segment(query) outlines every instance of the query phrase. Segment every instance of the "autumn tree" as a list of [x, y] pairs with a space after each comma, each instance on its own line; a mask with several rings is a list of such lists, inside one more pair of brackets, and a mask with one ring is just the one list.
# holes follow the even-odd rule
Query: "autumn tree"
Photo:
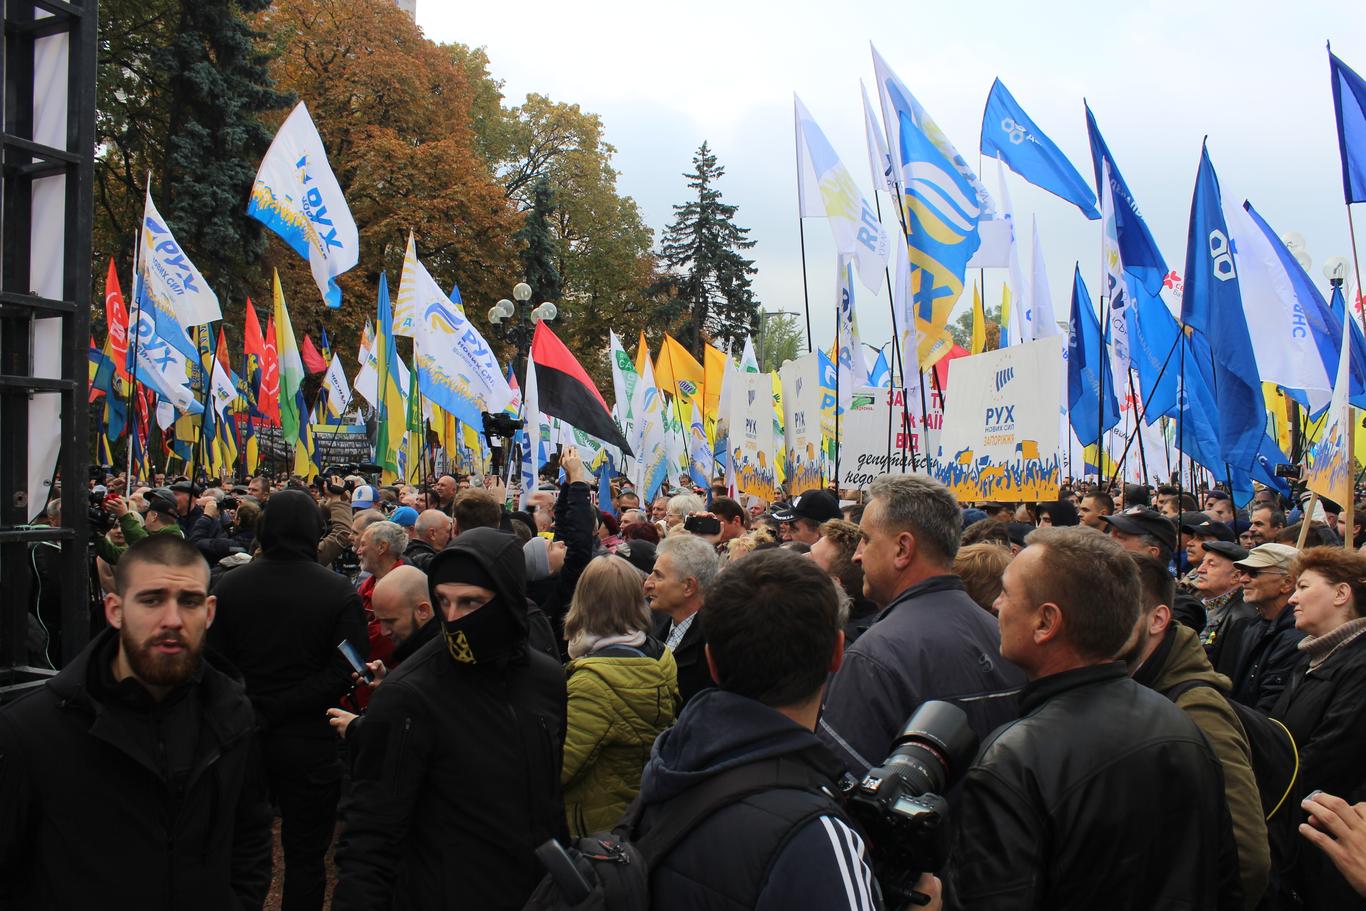
[[[971, 306], [948, 324], [947, 328], [954, 341], [967, 350], [971, 350], [973, 312]], [[984, 309], [986, 320], [985, 334], [986, 350], [997, 350], [1000, 345], [1002, 311], [999, 306], [994, 309]]]
[[284, 106], [290, 98], [274, 89], [267, 67], [269, 61], [250, 20], [269, 0], [106, 0], [102, 3], [98, 66], [95, 254], [100, 267], [108, 256], [129, 263], [149, 177], [159, 211], [221, 297], [239, 301], [251, 284], [264, 242], [260, 225], [244, 213], [255, 168], [272, 138], [259, 117]]
[[[261, 20], [279, 52], [273, 72], [280, 87], [295, 93], [307, 103], [360, 232], [361, 263], [341, 280], [344, 301], [339, 322], [343, 328], [333, 340], [353, 351], [358, 331], [374, 308], [379, 274], [388, 271], [391, 290], [395, 290], [409, 230], [415, 232], [419, 256], [441, 286], [458, 283], [469, 303], [497, 300], [519, 279], [517, 231], [522, 221], [478, 149], [470, 118], [474, 95], [466, 73], [445, 50], [424, 37], [414, 23], [391, 3], [338, 0], [277, 0]], [[324, 310], [305, 264], [296, 257], [289, 264], [295, 324], [312, 324]], [[278, 260], [293, 258], [282, 242], [271, 242]]]
[[677, 326], [677, 338], [692, 351], [700, 351], [704, 339], [715, 339], [726, 345], [741, 343], [746, 335], [753, 335], [758, 329], [759, 305], [752, 292], [750, 276], [758, 271], [742, 252], [755, 246], [747, 237], [749, 229], [738, 226], [734, 220], [738, 207], [724, 202], [716, 182], [726, 173], [704, 141], [693, 158], [694, 172], [685, 175], [696, 197], [683, 204], [674, 206], [675, 220], [666, 230], [660, 254], [669, 271], [659, 287], [668, 295], [660, 313], [666, 321]]

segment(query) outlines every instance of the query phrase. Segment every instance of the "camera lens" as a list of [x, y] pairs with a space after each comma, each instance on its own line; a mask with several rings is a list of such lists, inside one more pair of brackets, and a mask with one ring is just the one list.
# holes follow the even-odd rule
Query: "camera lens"
[[913, 794], [942, 793], [964, 772], [975, 754], [978, 742], [963, 710], [947, 702], [932, 700], [921, 705], [910, 717], [897, 736], [885, 767], [888, 771], [894, 770]]

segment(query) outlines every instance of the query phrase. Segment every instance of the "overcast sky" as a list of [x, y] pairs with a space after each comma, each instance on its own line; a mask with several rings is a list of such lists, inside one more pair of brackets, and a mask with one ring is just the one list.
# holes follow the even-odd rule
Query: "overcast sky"
[[[800, 95], [865, 193], [871, 195], [858, 80], [873, 86], [870, 40], [970, 162], [976, 162], [983, 104], [993, 79], [999, 76], [1040, 128], [1054, 140], [1089, 181], [1092, 174], [1082, 104], [1085, 97], [1170, 267], [1183, 272], [1190, 199], [1204, 135], [1226, 196], [1249, 199], [1278, 233], [1300, 232], [1314, 261], [1310, 273], [1318, 281], [1324, 259], [1350, 254], [1324, 41], [1359, 72], [1366, 72], [1366, 4], [1362, 0], [1216, 3], [1199, 0], [990, 2], [755, 2], [703, 0], [682, 4], [524, 2], [499, 4], [418, 0], [418, 21], [430, 39], [484, 46], [510, 106], [535, 91], [600, 114], [617, 155], [620, 191], [636, 198], [657, 239], [686, 195], [683, 176], [698, 145], [706, 139], [727, 171], [720, 187], [757, 244], [755, 289], [765, 309], [803, 312], [803, 284], [796, 201], [792, 94]], [[1009, 192], [1026, 241], [1020, 257], [1029, 269], [1028, 220], [1037, 215], [1057, 316], [1065, 318], [1074, 260], [1094, 293], [1099, 272], [1099, 222], [1088, 222], [1075, 208], [1009, 174]], [[834, 326], [835, 266], [830, 231], [821, 219], [806, 220], [806, 267], [815, 340], [828, 345]], [[883, 343], [890, 332], [886, 297], [860, 296], [859, 317], [865, 340]], [[996, 167], [989, 163], [983, 180], [997, 194]], [[988, 296], [999, 296], [999, 278], [987, 270]], [[1366, 211], [1357, 215], [1366, 245]]]

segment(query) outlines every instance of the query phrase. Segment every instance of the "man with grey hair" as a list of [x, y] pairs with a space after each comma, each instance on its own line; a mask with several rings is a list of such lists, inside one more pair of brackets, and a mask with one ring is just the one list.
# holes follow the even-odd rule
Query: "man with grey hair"
[[950, 853], [949, 888], [957, 907], [986, 911], [1027, 908], [1113, 908], [1119, 895], [1125, 907], [1242, 908], [1242, 891], [1219, 759], [1195, 723], [1166, 696], [1134, 681], [1116, 656], [1126, 647], [1139, 615], [1141, 588], [1136, 565], [1119, 543], [1082, 526], [1038, 529], [1003, 574], [1003, 591], [996, 601], [1002, 654], [1024, 670], [1029, 682], [1020, 695], [1020, 717], [987, 740], [966, 775], [957, 802], [956, 848]]
[[718, 558], [712, 545], [701, 537], [680, 533], [666, 538], [658, 547], [654, 569], [644, 582], [644, 593], [655, 615], [653, 634], [672, 651], [677, 665], [679, 690], [685, 703], [701, 690], [714, 686], [704, 654], [705, 635], [697, 616], [706, 591], [718, 572]]
[[705, 505], [699, 497], [690, 493], [680, 493], [669, 498], [664, 519], [670, 533], [678, 529], [687, 518], [696, 513], [702, 513], [705, 509]]
[[999, 656], [999, 634], [993, 618], [971, 599], [952, 567], [960, 539], [960, 509], [952, 493], [938, 481], [918, 476], [888, 474], [874, 480], [860, 524], [862, 539], [853, 559], [864, 571], [863, 594], [881, 609], [871, 627], [846, 651], [844, 662], [829, 685], [818, 733], [850, 770], [860, 775], [883, 761], [895, 735], [913, 711], [928, 699], [958, 701], [980, 739], [1014, 716], [1013, 690], [1024, 682], [1019, 670]]
[[392, 640], [384, 636], [374, 615], [372, 603], [373, 595], [377, 583], [403, 562], [402, 554], [407, 544], [407, 534], [403, 528], [395, 523], [383, 519], [369, 523], [359, 535], [355, 549], [362, 571], [370, 574], [359, 584], [358, 591], [366, 617], [371, 659], [385, 661], [391, 658], [394, 647]]

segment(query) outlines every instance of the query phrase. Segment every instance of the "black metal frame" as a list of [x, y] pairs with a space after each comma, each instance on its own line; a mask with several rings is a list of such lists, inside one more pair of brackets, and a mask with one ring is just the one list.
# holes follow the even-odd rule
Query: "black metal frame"
[[[32, 591], [30, 549], [37, 542], [54, 541], [61, 543], [61, 654], [52, 656], [59, 665], [73, 658], [89, 637], [89, 597], [87, 491], [89, 452], [88, 373], [86, 351], [90, 319], [94, 141], [96, 97], [97, 0], [4, 0], [0, 48], [4, 90], [0, 113], [0, 703], [43, 682], [52, 671], [27, 666], [25, 645], [28, 608]], [[32, 429], [39, 433], [60, 432], [59, 474], [62, 481], [62, 528], [27, 527], [44, 504], [28, 502], [29, 400], [37, 394], [60, 397], [60, 427]], [[30, 270], [33, 218], [32, 191], [35, 180], [65, 175], [62, 299], [48, 299], [32, 293]], [[36, 41], [64, 33], [68, 36], [66, 145], [58, 149], [33, 142]], [[33, 337], [38, 320], [62, 319], [60, 379], [34, 378]]]

